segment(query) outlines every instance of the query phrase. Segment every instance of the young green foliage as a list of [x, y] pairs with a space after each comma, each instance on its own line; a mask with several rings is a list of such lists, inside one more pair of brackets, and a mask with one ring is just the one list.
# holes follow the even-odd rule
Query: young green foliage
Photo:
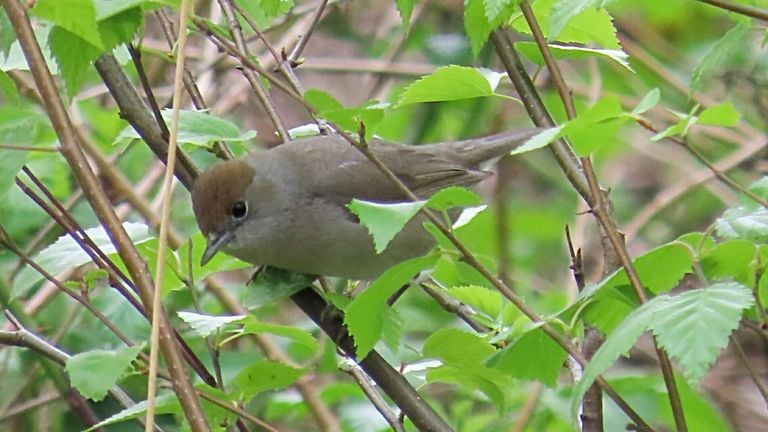
[[109, 391], [127, 371], [142, 349], [144, 345], [138, 344], [113, 351], [101, 350], [92, 350], [72, 356], [67, 361], [65, 368], [69, 376], [71, 384], [84, 396], [94, 401], [101, 401]]
[[640, 306], [618, 325], [595, 354], [585, 369], [581, 379], [575, 386], [571, 401], [572, 414], [575, 419], [581, 399], [597, 377], [611, 367], [619, 356], [626, 353], [643, 333], [649, 330], [653, 332], [659, 345], [667, 351], [671, 357], [677, 361], [686, 378], [693, 387], [697, 384], [728, 342], [729, 335], [738, 325], [744, 310], [750, 307], [754, 301], [750, 288], [733, 282], [715, 284], [705, 288], [692, 290], [675, 296], [661, 295]]

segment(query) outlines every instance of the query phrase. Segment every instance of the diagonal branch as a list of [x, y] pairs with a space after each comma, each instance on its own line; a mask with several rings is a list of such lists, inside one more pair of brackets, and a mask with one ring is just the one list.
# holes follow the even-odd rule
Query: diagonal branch
[[[146, 265], [128, 236], [86, 159], [58, 90], [47, 66], [40, 47], [35, 37], [30, 20], [23, 5], [15, 0], [2, 0], [2, 4], [13, 27], [37, 87], [40, 91], [46, 112], [60, 141], [61, 152], [72, 169], [74, 175], [99, 220], [110, 234], [112, 241], [126, 265], [136, 284], [145, 307], [150, 311], [154, 287]], [[160, 321], [161, 347], [171, 375], [173, 386], [193, 431], [205, 431], [209, 429], [208, 425], [185, 368], [167, 316], [163, 313]]]

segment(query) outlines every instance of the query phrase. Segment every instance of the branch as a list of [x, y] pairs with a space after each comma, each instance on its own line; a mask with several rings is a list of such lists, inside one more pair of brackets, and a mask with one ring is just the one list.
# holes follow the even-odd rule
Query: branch
[[[3, 5], [17, 35], [18, 40], [43, 101], [46, 112], [59, 139], [62, 154], [72, 169], [74, 175], [99, 220], [110, 234], [112, 241], [137, 285], [144, 305], [149, 309], [153, 295], [153, 283], [148, 273], [146, 265], [128, 236], [87, 161], [84, 153], [79, 144], [70, 119], [34, 34], [29, 18], [22, 4], [14, 0], [2, 0]], [[184, 366], [167, 316], [163, 313], [163, 317], [160, 321], [161, 329], [161, 347], [171, 375], [173, 386], [193, 431], [208, 431], [207, 419], [202, 415], [202, 409], [199, 401], [194, 395], [192, 385]]]
[[[252, 68], [240, 68], [241, 71], [253, 90], [276, 129], [283, 142], [290, 141], [290, 136], [275, 108], [274, 103], [271, 97], [265, 90], [257, 73]], [[229, 23], [230, 32], [235, 42], [237, 49], [246, 56], [250, 56], [248, 52], [248, 48], [233, 6], [231, 0], [218, 0], [219, 3]]]
[[[364, 359], [358, 361], [363, 369], [404, 412], [419, 430], [446, 432], [453, 430], [422, 398], [401, 374], [392, 368], [376, 351], [372, 350]], [[356, 350], [352, 339], [343, 323], [342, 312], [329, 305], [311, 288], [306, 288], [290, 296], [294, 302], [327, 334], [336, 342], [338, 347], [354, 359]]]
[[[163, 137], [163, 133], [146, 105], [141, 99], [130, 81], [115, 58], [110, 54], [104, 54], [96, 60], [95, 67], [118, 106], [121, 118], [127, 120], [155, 154], [163, 163], [167, 163], [168, 153], [168, 143]], [[177, 152], [175, 175], [183, 185], [189, 189], [197, 175], [198, 171], [191, 159], [182, 152]]]
[[[611, 240], [612, 249], [620, 258], [622, 263], [630, 276], [630, 280], [641, 302], [645, 300], [645, 294], [632, 264], [625, 246], [622, 241], [614, 241], [621, 237], [603, 201], [603, 193], [598, 184], [589, 158], [578, 159], [565, 140], [560, 139], [550, 145], [556, 159], [574, 188], [597, 214], [604, 232]], [[505, 30], [497, 29], [491, 35], [491, 39], [528, 113], [537, 125], [552, 127], [554, 123], [514, 49], [511, 39]], [[607, 383], [602, 378], [597, 381], [601, 388], [617, 403], [624, 404], [622, 410], [629, 407], [613, 390], [606, 387]], [[665, 372], [665, 377], [674, 411], [679, 401], [673, 377], [670, 382]], [[569, 352], [583, 368], [588, 362], [579, 351], [576, 357], [570, 350]], [[550, 55], [548, 65], [552, 70], [553, 75], [559, 75], [559, 69]], [[677, 426], [683, 425], [682, 431], [686, 430], [684, 422], [679, 422], [683, 412], [679, 411], [680, 415], [675, 416]], [[543, 51], [548, 51], [547, 43], [539, 39], [538, 44]], [[561, 89], [561, 95], [568, 99], [569, 92]], [[667, 371], [662, 360], [662, 370], [671, 374], [671, 368]], [[664, 352], [660, 351], [660, 357], [667, 358]], [[638, 427], [651, 427], [644, 423]], [[559, 80], [563, 86], [565, 81]], [[565, 106], [573, 106], [570, 102]], [[632, 274], [636, 275], [633, 281]]]
[[721, 0], [697, 0], [700, 2], [707, 4], [729, 11], [761, 20], [768, 21], [768, 11], [744, 4], [735, 3], [731, 3]]
[[402, 422], [394, 412], [390, 408], [387, 403], [371, 383], [368, 376], [360, 369], [359, 365], [353, 362], [348, 361], [342, 364], [341, 369], [351, 375], [377, 410], [384, 418], [395, 432], [406, 432]]

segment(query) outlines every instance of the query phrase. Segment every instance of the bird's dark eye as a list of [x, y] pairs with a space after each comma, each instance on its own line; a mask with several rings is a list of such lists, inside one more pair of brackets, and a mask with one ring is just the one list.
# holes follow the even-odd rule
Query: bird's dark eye
[[237, 201], [233, 206], [231, 211], [232, 217], [236, 220], [240, 220], [246, 217], [248, 210], [246, 201]]

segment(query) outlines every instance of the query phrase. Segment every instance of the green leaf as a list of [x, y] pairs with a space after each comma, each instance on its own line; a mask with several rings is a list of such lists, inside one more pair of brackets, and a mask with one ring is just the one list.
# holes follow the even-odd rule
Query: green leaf
[[420, 272], [434, 265], [437, 258], [433, 256], [427, 256], [413, 259], [400, 263], [389, 269], [377, 279], [365, 290], [353, 300], [345, 310], [345, 316], [344, 320], [354, 340], [357, 350], [356, 356], [358, 360], [363, 359], [371, 350], [381, 336], [384, 323], [384, 319], [380, 311], [388, 306], [387, 301], [396, 291], [405, 285]]
[[557, 381], [568, 353], [561, 347], [539, 327], [528, 331], [501, 351], [492, 356], [488, 361], [488, 365], [498, 369], [515, 378], [536, 380], [552, 388], [556, 387]]
[[463, 227], [467, 225], [471, 222], [479, 215], [487, 209], [487, 205], [478, 205], [480, 206], [468, 207], [463, 209], [459, 216], [453, 224], [452, 229], [456, 230]]
[[[9, 52], [5, 58], [0, 55], [0, 69], [7, 71], [16, 70], [29, 70], [24, 54], [18, 41], [16, 40], [11, 45]], [[58, 65], [52, 60], [47, 41], [53, 26], [45, 25], [34, 29], [35, 37], [42, 50], [45, 60], [53, 75], [58, 74]]]
[[[242, 134], [236, 125], [223, 119], [199, 111], [181, 110], [180, 115], [180, 121], [178, 137], [178, 142], [201, 146], [206, 146], [216, 141], [232, 141], [237, 142], [251, 139], [256, 136], [256, 131], [249, 131]], [[128, 126], [115, 139], [113, 144], [123, 145], [133, 140], [142, 139], [132, 127]], [[162, 114], [165, 121], [170, 125], [172, 110], [163, 110]]]
[[441, 381], [458, 383], [469, 389], [479, 389], [495, 403], [499, 410], [503, 410], [507, 399], [506, 393], [511, 388], [512, 380], [497, 370], [486, 366], [483, 362], [491, 356], [496, 350], [488, 341], [474, 334], [451, 328], [439, 330], [431, 335], [425, 342], [423, 349], [423, 356], [440, 358], [445, 365], [430, 370], [427, 377], [429, 382]]
[[629, 115], [633, 117], [637, 117], [641, 114], [646, 112], [652, 108], [657, 105], [660, 99], [660, 91], [658, 88], [654, 88], [654, 89], [644, 96], [642, 100], [635, 107]]
[[482, 200], [475, 192], [462, 187], [454, 186], [440, 190], [427, 200], [426, 205], [428, 207], [439, 211], [443, 211], [457, 207], [468, 207], [482, 205]]
[[439, 358], [445, 363], [451, 365], [465, 367], [470, 369], [480, 365], [497, 351], [487, 340], [472, 333], [453, 328], [445, 328], [437, 331], [429, 336], [425, 342], [422, 351], [424, 356]]
[[592, 301], [588, 301], [582, 312], [583, 317], [586, 322], [595, 327], [605, 334], [612, 334], [620, 323], [639, 306], [639, 302], [634, 291], [628, 285], [624, 285], [601, 290], [597, 293]]
[[471, 285], [469, 286], [459, 286], [450, 288], [446, 290], [448, 294], [461, 302], [470, 306], [476, 311], [485, 315], [491, 320], [495, 320], [501, 317], [503, 311], [508, 304], [499, 291], [489, 289], [482, 286]]
[[100, 21], [120, 14], [128, 10], [135, 9], [141, 10], [141, 6], [150, 2], [147, 0], [123, 0], [119, 1], [109, 0], [93, 0], [96, 13], [96, 18]]
[[623, 113], [618, 96], [614, 95], [610, 95], [602, 98], [593, 105], [579, 114], [577, 118], [569, 122], [563, 131], [565, 135], [591, 127], [607, 120], [619, 117]]
[[320, 351], [320, 345], [316, 338], [310, 333], [302, 329], [291, 326], [281, 325], [261, 322], [256, 320], [254, 316], [248, 316], [244, 321], [243, 329], [238, 333], [243, 334], [270, 334], [287, 338], [309, 349], [314, 353]]
[[204, 338], [223, 328], [228, 324], [240, 322], [247, 316], [245, 315], [219, 316], [206, 315], [190, 312], [180, 311], [176, 314], [193, 329], [200, 336]]
[[508, 408], [507, 403], [510, 397], [508, 394], [515, 386], [514, 381], [508, 376], [495, 369], [481, 365], [474, 368], [468, 369], [456, 366], [442, 366], [430, 369], [427, 374], [427, 381], [431, 383], [433, 382], [454, 383], [461, 385], [465, 390], [478, 390], [487, 396], [497, 409], [498, 412], [503, 413]]
[[399, 313], [395, 310], [391, 308], [384, 308], [381, 312], [383, 319], [381, 339], [392, 352], [398, 352], [404, 331], [404, 327], [402, 319]]
[[260, 360], [245, 367], [237, 376], [234, 380], [235, 385], [239, 391], [239, 398], [243, 399], [246, 403], [259, 393], [270, 390], [276, 390], [284, 388], [294, 383], [302, 376], [310, 370], [307, 368], [297, 368], [278, 362], [267, 360]]
[[413, 10], [415, 4], [415, 0], [395, 0], [396, 4], [404, 26], [406, 32], [408, 32], [410, 27], [410, 23]]
[[113, 387], [129, 368], [144, 346], [138, 344], [115, 351], [95, 350], [75, 355], [67, 360], [65, 368], [70, 378], [70, 383], [84, 396], [94, 401], [100, 401], [105, 397], [109, 389]]
[[[639, 277], [646, 289], [655, 294], [667, 292], [674, 288], [684, 275], [692, 271], [693, 257], [691, 250], [687, 245], [677, 242], [671, 242], [658, 247], [633, 260], [634, 267]], [[623, 268], [615, 272], [604, 282], [599, 285], [608, 286], [629, 285], [629, 280]]]
[[305, 93], [305, 98], [310, 105], [315, 108], [319, 117], [323, 118], [352, 133], [358, 133], [362, 123], [365, 127], [365, 139], [369, 140], [373, 137], [377, 127], [384, 118], [383, 104], [379, 104], [374, 101], [370, 101], [360, 107], [345, 107], [330, 94], [321, 90], [311, 89]]
[[549, 38], [557, 38], [566, 27], [569, 21], [589, 8], [598, 4], [598, 2], [605, 0], [560, 0], [554, 5], [549, 22]]
[[[565, 126], [562, 130], [562, 134], [570, 136], [577, 154], [582, 157], [586, 157], [601, 147], [609, 142], [612, 137], [605, 125], [609, 120], [616, 120], [623, 116], [623, 112], [621, 106], [618, 96], [611, 95], [603, 98], [583, 112], [575, 119], [565, 124]], [[589, 133], [585, 136], [584, 132], [594, 132], [599, 132], [600, 139], [597, 139]], [[626, 121], [622, 119], [617, 126]]]
[[737, 126], [740, 120], [741, 115], [731, 103], [725, 103], [713, 106], [704, 110], [699, 114], [697, 124], [724, 126]]
[[249, 1], [239, 1], [238, 4], [256, 23], [259, 28], [266, 29], [272, 26], [274, 20], [279, 17], [288, 13], [294, 7], [294, 0], [251, 0]]
[[554, 38], [550, 35], [550, 39], [555, 39], [562, 42], [575, 43], [585, 45], [592, 45], [597, 44], [607, 50], [611, 50], [622, 51], [617, 35], [617, 31], [612, 17], [606, 9], [590, 8], [583, 11], [571, 19], [563, 30]]
[[663, 131], [656, 134], [650, 138], [652, 142], [656, 142], [668, 137], [675, 136], [686, 136], [691, 126], [695, 125], [697, 118], [691, 114], [683, 116], [681, 120], [669, 127]]
[[[749, 186], [749, 190], [759, 196], [764, 198], [768, 198], [768, 177], [764, 176]], [[752, 199], [745, 196], [740, 196], [743, 202], [754, 206], [758, 205]]]
[[578, 157], [586, 157], [591, 155], [606, 145], [614, 141], [616, 136], [620, 130], [628, 121], [628, 117], [624, 114], [615, 118], [611, 118], [594, 125], [569, 134], [570, 140]]
[[34, 7], [30, 11], [32, 15], [48, 20], [54, 24], [78, 36], [97, 49], [101, 50], [103, 47], [96, 21], [96, 11], [92, 0], [37, 0]]
[[482, 4], [483, 3], [487, 20], [490, 22], [494, 22], [499, 19], [508, 6], [518, 4], [520, 0], [483, 0]]
[[4, 149], [0, 149], [0, 198], [1, 200], [14, 185], [16, 176], [24, 165], [27, 163], [28, 153], [27, 151], [21, 151]]
[[[93, 426], [85, 430], [85, 432], [91, 432], [98, 429], [102, 429], [107, 426], [119, 423], [144, 417], [148, 407], [148, 401], [144, 400], [128, 407]], [[173, 392], [167, 392], [159, 395], [155, 400], [155, 414], [181, 414], [182, 410], [178, 400]]]
[[657, 305], [654, 318], [648, 326], [656, 336], [658, 342], [678, 363], [685, 377], [692, 386], [697, 386], [710, 366], [714, 363], [721, 350], [727, 346], [730, 333], [737, 328], [742, 317], [742, 312], [753, 304], [754, 298], [749, 288], [736, 282], [714, 284], [706, 288], [693, 290], [672, 297], [667, 301]]
[[[16, 86], [14, 82], [10, 77], [7, 72], [0, 69], [0, 92], [1, 90], [0, 96], [3, 96], [8, 103], [13, 106], [20, 105], [21, 99], [22, 101], [21, 95]], [[2, 31], [2, 24], [0, 21], [0, 34]]]
[[[186, 289], [187, 285], [184, 280], [177, 275], [177, 270], [179, 266], [179, 261], [177, 256], [172, 249], [167, 247], [163, 250], [165, 262], [169, 271], [164, 272], [162, 284], [157, 281], [154, 282], [162, 288], [161, 294], [164, 298], [173, 291]], [[147, 264], [148, 268], [153, 270], [157, 268], [159, 256], [161, 252], [158, 238], [153, 238], [136, 245], [136, 249]], [[128, 275], [130, 273], [127, 269], [124, 263], [117, 253], [113, 253], [109, 258], [114, 260], [118, 268]]]
[[[231, 424], [235, 422], [237, 415], [233, 413], [228, 409], [201, 397], [201, 404], [205, 415], [210, 425], [218, 425]], [[222, 390], [203, 383], [196, 385], [197, 390], [223, 402], [228, 403], [231, 405], [236, 405], [238, 401], [233, 401], [231, 396]]]
[[648, 328], [654, 317], [657, 306], [669, 300], [669, 296], [663, 295], [653, 299], [639, 307], [626, 317], [606, 339], [586, 366], [580, 379], [573, 388], [570, 407], [573, 418], [577, 418], [581, 401], [589, 387], [594, 383], [598, 376], [611, 367], [618, 357], [629, 351], [639, 338]]
[[[90, 262], [91, 258], [69, 235], [60, 236], [57, 241], [40, 252], [32, 259], [50, 274], [56, 275], [67, 269]], [[15, 279], [13, 295], [18, 296], [23, 294], [35, 283], [44, 278], [30, 267], [25, 267]], [[103, 226], [99, 226], [85, 231], [95, 245], [108, 255], [117, 252]], [[136, 223], [127, 222], [122, 225], [135, 245], [148, 241], [153, 238], [149, 233], [149, 229], [147, 225]]]
[[683, 277], [692, 271], [693, 257], [691, 250], [686, 246], [677, 242], [673, 242], [659, 247], [641, 256], [634, 261], [636, 270], [641, 280], [645, 286], [651, 293], [656, 294], [667, 292], [674, 288]]
[[501, 22], [490, 22], [487, 17], [484, 5], [484, 0], [465, 0], [464, 5], [464, 29], [470, 41], [473, 55], [477, 56], [487, 40], [490, 34]]
[[83, 276], [83, 280], [88, 290], [91, 291], [98, 287], [103, 287], [107, 286], [109, 278], [109, 272], [103, 269], [98, 268], [91, 270], [87, 271]]
[[452, 65], [439, 68], [431, 74], [423, 77], [407, 87], [400, 96], [395, 108], [397, 108], [416, 103], [452, 101], [493, 96], [495, 86], [488, 74], [476, 68]]
[[316, 277], [314, 276], [290, 272], [268, 266], [259, 270], [258, 274], [250, 281], [248, 290], [243, 301], [243, 305], [250, 309], [258, 308], [276, 303], [301, 290], [311, 286]]
[[353, 213], [359, 217], [360, 223], [366, 227], [373, 238], [377, 253], [382, 253], [386, 248], [389, 243], [404, 227], [418, 212], [426, 203], [426, 201], [387, 204], [364, 201], [354, 199], [347, 206]]
[[[617, 49], [607, 49], [565, 45], [548, 44], [551, 52], [556, 60], [569, 59], [604, 58], [613, 61], [626, 69], [630, 72], [634, 72], [627, 60], [628, 56], [623, 50]], [[544, 65], [544, 60], [538, 47], [534, 42], [516, 42], [515, 46], [520, 52], [538, 65]]]
[[358, 134], [361, 129], [361, 125], [364, 125], [364, 137], [366, 141], [371, 140], [374, 136], [378, 126], [384, 118], [384, 110], [380, 108], [363, 107], [359, 108], [346, 108], [337, 110], [325, 111], [318, 113], [319, 116], [335, 124], [352, 133]]
[[[135, 7], [131, 8], [123, 8], [118, 12], [113, 13], [110, 10], [110, 15], [103, 17], [99, 14], [98, 28], [106, 51], [110, 51], [120, 45], [131, 42], [133, 38], [141, 28], [144, 21], [144, 15], [141, 7]], [[107, 3], [114, 4], [119, 8], [127, 2], [108, 1]]]
[[65, 82], [68, 96], [72, 97], [78, 92], [86, 77], [86, 73], [92, 63], [101, 53], [101, 49], [92, 44], [78, 35], [62, 27], [56, 26], [51, 30], [48, 43], [52, 54], [59, 67], [61, 74]]
[[730, 279], [746, 284], [752, 283], [754, 278], [754, 272], [753, 263], [756, 257], [757, 248], [753, 242], [741, 239], [736, 239], [723, 242], [703, 255], [700, 259], [700, 265], [705, 275], [709, 280]]
[[[636, 308], [639, 303], [634, 290], [631, 286], [625, 271], [622, 267], [607, 277], [597, 285], [589, 286], [579, 294], [579, 299], [569, 310], [580, 307], [583, 301], [589, 299], [589, 304], [583, 309], [584, 317], [591, 325], [595, 326], [605, 333], [610, 334], [622, 320]], [[693, 254], [689, 246], [680, 242], [671, 242], [652, 250], [632, 261], [634, 267], [646, 289], [655, 294], [666, 292], [674, 288], [684, 276], [692, 270], [693, 260]]]
[[511, 151], [510, 154], [513, 155], [521, 154], [545, 147], [562, 135], [561, 133], [565, 125], [560, 125], [558, 126], [544, 130], [528, 140], [527, 142]]
[[768, 237], [768, 210], [762, 207], [755, 209], [751, 206], [742, 206], [736, 208], [727, 210], [715, 223], [715, 227], [718, 234], [722, 237], [730, 239], [741, 238], [754, 241], [765, 241]]
[[310, 89], [305, 92], [304, 97], [307, 102], [308, 103], [319, 112], [338, 110], [344, 108], [343, 104], [329, 93], [318, 89]]
[[[604, 48], [615, 49], [620, 49], [620, 45], [616, 35], [617, 31], [613, 23], [613, 19], [605, 9], [592, 8], [584, 10], [572, 18], [564, 28], [555, 35], [550, 31], [550, 19], [553, 7], [558, 0], [538, 0], [532, 4], [533, 11], [544, 34], [551, 41], [573, 43], [581, 45], [598, 45]], [[523, 33], [532, 34], [525, 20], [520, 19], [513, 22], [513, 27]]]
[[702, 78], [706, 75], [714, 72], [731, 60], [735, 56], [744, 51], [746, 38], [751, 26], [748, 21], [740, 21], [720, 38], [716, 43], [712, 45], [711, 49], [694, 70], [691, 82], [690, 89], [691, 94], [701, 89], [702, 82]]
[[16, 40], [16, 34], [9, 20], [4, 8], [0, 8], [0, 53], [3, 57], [7, 57], [9, 53], [10, 49], [12, 45]]
[[[40, 146], [38, 135], [40, 131], [50, 127], [50, 122], [32, 109], [22, 108], [5, 107], [0, 109], [0, 142], [31, 146]], [[23, 154], [25, 151], [14, 151]], [[4, 150], [6, 152], [11, 150]]]

